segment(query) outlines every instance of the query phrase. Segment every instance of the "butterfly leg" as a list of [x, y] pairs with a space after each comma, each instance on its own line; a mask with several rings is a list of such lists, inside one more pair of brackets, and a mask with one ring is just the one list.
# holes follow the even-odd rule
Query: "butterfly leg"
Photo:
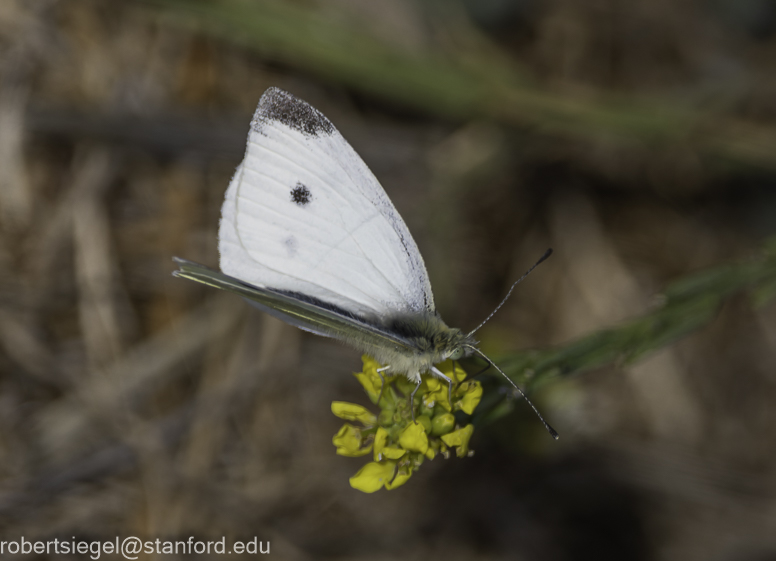
[[410, 406], [413, 424], [415, 421], [414, 398], [419, 388], [422, 383], [422, 381], [418, 375], [418, 379], [417, 384], [415, 388], [412, 392], [410, 396]]
[[382, 372], [386, 371], [390, 369], [390, 365], [388, 366], [387, 366], [376, 369], [376, 371], [382, 382], [381, 389], [376, 403], [379, 407], [380, 400], [381, 400], [385, 385], [385, 379], [382, 373]]
[[434, 366], [430, 367], [430, 371], [435, 377], [439, 378], [447, 383], [448, 383], [448, 401], [452, 407], [452, 392], [453, 380], [445, 375], [444, 373], [439, 370]]

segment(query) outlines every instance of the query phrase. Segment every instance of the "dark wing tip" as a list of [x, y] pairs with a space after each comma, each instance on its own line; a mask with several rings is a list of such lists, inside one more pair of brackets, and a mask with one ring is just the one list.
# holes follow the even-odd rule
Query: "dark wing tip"
[[319, 111], [307, 103], [287, 92], [276, 87], [270, 87], [265, 91], [260, 100], [251, 124], [252, 129], [261, 133], [264, 126], [273, 122], [279, 122], [307, 136], [319, 137], [333, 134], [336, 130], [332, 123]]

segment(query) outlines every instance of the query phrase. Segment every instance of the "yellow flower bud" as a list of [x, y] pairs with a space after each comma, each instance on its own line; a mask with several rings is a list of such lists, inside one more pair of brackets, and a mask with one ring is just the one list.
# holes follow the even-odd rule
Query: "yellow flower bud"
[[427, 434], [431, 432], [432, 428], [432, 421], [428, 415], [421, 415], [416, 418], [416, 421], [422, 425], [424, 430]]
[[377, 418], [377, 423], [382, 427], [388, 427], [393, 424], [394, 410], [390, 409], [382, 409], [379, 414]]
[[451, 432], [455, 426], [455, 417], [449, 413], [444, 413], [433, 418], [431, 425], [431, 434], [434, 436], [440, 436]]

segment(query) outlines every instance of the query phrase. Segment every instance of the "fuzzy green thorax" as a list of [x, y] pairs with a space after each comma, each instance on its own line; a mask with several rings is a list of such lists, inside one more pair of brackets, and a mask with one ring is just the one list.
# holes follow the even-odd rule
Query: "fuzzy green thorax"
[[390, 366], [389, 374], [402, 374], [415, 381], [420, 380], [420, 375], [429, 370], [432, 366], [450, 358], [454, 360], [470, 355], [477, 343], [471, 336], [463, 333], [460, 329], [448, 327], [439, 315], [431, 313], [398, 315], [381, 321], [387, 330], [411, 341], [415, 348], [411, 352], [404, 349], [358, 345], [361, 349], [377, 359], [380, 363]]

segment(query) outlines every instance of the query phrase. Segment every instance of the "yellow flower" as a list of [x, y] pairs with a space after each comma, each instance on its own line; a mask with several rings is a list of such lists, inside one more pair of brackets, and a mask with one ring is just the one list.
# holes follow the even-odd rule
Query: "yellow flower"
[[368, 454], [372, 449], [372, 445], [365, 443], [362, 438], [362, 434], [360, 429], [349, 424], [345, 424], [332, 439], [333, 443], [337, 448], [336, 453], [343, 456], [352, 457], [359, 457]]
[[448, 411], [452, 410], [449, 398], [450, 391], [448, 383], [436, 378], [432, 378], [425, 381], [429, 390], [423, 395], [423, 402], [427, 407], [432, 408], [438, 403]]
[[414, 469], [410, 466], [404, 466], [399, 468], [397, 472], [392, 481], [388, 482], [385, 486], [386, 489], [389, 490], [393, 489], [402, 485], [409, 479]]
[[362, 372], [353, 374], [359, 381], [364, 388], [372, 402], [376, 404], [383, 385], [382, 380], [376, 370], [380, 367], [379, 363], [367, 355], [362, 355], [363, 367]]
[[469, 425], [445, 435], [441, 436], [441, 440], [448, 446], [452, 448], [455, 447], [457, 457], [463, 457], [468, 455], [468, 443], [473, 431], [473, 425], [469, 424]]
[[385, 385], [376, 370], [382, 366], [370, 357], [363, 355], [363, 371], [355, 374], [373, 404], [381, 394], [379, 415], [375, 415], [363, 406], [345, 402], [332, 402], [332, 413], [349, 422], [358, 423], [362, 428], [346, 423], [333, 439], [338, 454], [352, 457], [363, 456], [372, 452], [374, 460], [361, 468], [350, 480], [351, 486], [364, 492], [371, 493], [383, 488], [390, 490], [404, 484], [426, 459], [430, 460], [440, 453], [447, 459], [449, 449], [454, 448], [459, 458], [469, 454], [468, 444], [473, 430], [471, 423], [462, 428], [456, 424], [464, 419], [463, 414], [471, 415], [482, 397], [482, 387], [477, 381], [465, 381], [466, 373], [449, 360], [436, 366], [452, 381], [452, 388], [443, 380], [425, 375], [414, 399], [414, 412], [410, 407], [410, 396], [417, 386], [404, 376], [385, 376]]
[[387, 459], [391, 460], [395, 460], [400, 458], [406, 454], [407, 450], [397, 446], [388, 446], [389, 432], [382, 427], [379, 427], [375, 435], [373, 452], [375, 461], [379, 461]]
[[462, 390], [466, 386], [465, 393], [456, 406], [468, 415], [471, 415], [481, 399], [483, 392], [481, 384], [477, 381], [462, 383], [461, 386]]

